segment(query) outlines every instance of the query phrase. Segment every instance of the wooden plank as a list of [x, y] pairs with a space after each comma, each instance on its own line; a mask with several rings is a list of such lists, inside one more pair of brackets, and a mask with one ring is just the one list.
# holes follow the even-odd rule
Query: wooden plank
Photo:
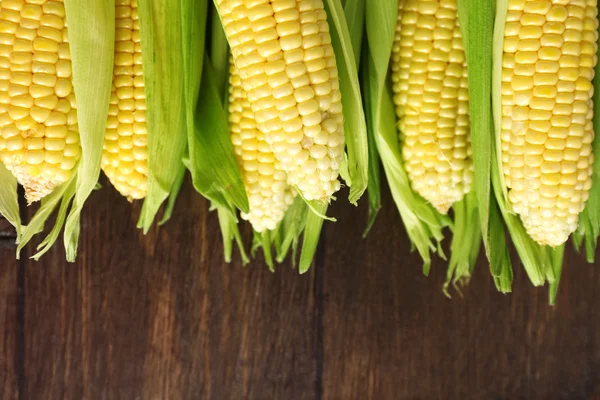
[[26, 398], [179, 399], [202, 398], [277, 398], [314, 399], [315, 381], [316, 321], [313, 317], [314, 272], [300, 277], [288, 266], [282, 266], [275, 275], [257, 263], [243, 270], [238, 259], [230, 265], [223, 263], [221, 242], [216, 215], [208, 212], [208, 204], [193, 193], [189, 182], [180, 199], [174, 217], [166, 227], [154, 229], [145, 237], [134, 227], [139, 210], [138, 203], [132, 207], [105, 182], [101, 191], [95, 193], [84, 212], [79, 258], [75, 265], [66, 265], [60, 245], [38, 263], [28, 263], [26, 278]]
[[583, 258], [569, 249], [557, 307], [547, 306], [547, 290], [532, 288], [521, 267], [516, 267], [513, 295], [503, 295], [496, 292], [485, 262], [480, 262], [463, 299], [457, 295], [451, 300], [444, 297], [441, 290], [445, 272], [445, 262], [435, 262], [429, 279], [422, 276], [419, 256], [410, 252], [405, 232], [388, 193], [383, 198], [385, 206], [368, 240], [361, 240], [362, 222], [366, 220], [366, 212], [350, 206], [338, 206], [334, 213], [339, 221], [357, 221], [339, 226], [327, 225], [324, 262], [324, 349], [323, 398], [358, 399], [435, 399], [439, 398], [482, 399], [500, 398], [555, 399], [589, 398], [600, 389], [600, 322], [599, 301], [600, 273], [596, 267], [585, 264]]
[[14, 231], [6, 221], [0, 217], [0, 399], [15, 400], [19, 398], [20, 390], [19, 386], [20, 380], [19, 375], [22, 371], [22, 322], [19, 316], [20, 307], [22, 299], [19, 289], [20, 268], [15, 256]]
[[14, 227], [12, 227], [8, 221], [1, 216], [0, 217], [0, 242], [14, 242], [14, 238], [16, 237], [16, 233]]

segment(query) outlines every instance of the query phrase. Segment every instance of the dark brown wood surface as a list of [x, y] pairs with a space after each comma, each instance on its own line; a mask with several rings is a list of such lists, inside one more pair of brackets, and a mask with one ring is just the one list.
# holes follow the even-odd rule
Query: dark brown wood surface
[[600, 270], [569, 250], [557, 307], [547, 306], [547, 290], [532, 288], [520, 267], [516, 267], [513, 295], [497, 294], [483, 258], [463, 296], [448, 299], [440, 292], [446, 265], [436, 260], [429, 278], [422, 277], [419, 256], [413, 253], [388, 192], [383, 195], [384, 207], [368, 240], [360, 239], [367, 213], [364, 204], [358, 209], [339, 200], [330, 211], [340, 222], [326, 224], [313, 268], [300, 277], [289, 263], [269, 273], [260, 257], [244, 269], [237, 254], [231, 264], [224, 264], [217, 217], [187, 183], [171, 222], [144, 235], [134, 228], [140, 205], [130, 205], [107, 185], [86, 204], [78, 262], [67, 265], [60, 243], [39, 262], [30, 261], [31, 247], [20, 262], [14, 260], [14, 232], [0, 220], [0, 399], [486, 399], [592, 399], [600, 392]]
[[22, 321], [20, 317], [23, 310], [21, 302], [20, 283], [22, 283], [22, 263], [16, 260], [14, 242], [16, 234], [8, 222], [0, 217], [0, 348], [0, 399], [15, 400], [19, 398], [20, 378], [22, 374], [22, 347], [20, 343], [22, 338]]

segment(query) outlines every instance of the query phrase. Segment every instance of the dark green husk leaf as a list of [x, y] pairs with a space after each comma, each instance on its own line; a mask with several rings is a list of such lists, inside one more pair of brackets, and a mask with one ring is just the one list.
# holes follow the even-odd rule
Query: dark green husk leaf
[[217, 89], [226, 104], [228, 96], [229, 66], [229, 48], [223, 27], [219, 18], [218, 12], [213, 4], [210, 6], [211, 22], [210, 46], [209, 53], [215, 76], [213, 78], [216, 83]]
[[360, 64], [361, 51], [363, 42], [365, 20], [366, 4], [364, 0], [343, 0], [342, 4], [348, 27], [356, 64], [358, 67]]
[[234, 156], [233, 145], [230, 140], [226, 114], [222, 104], [222, 100], [212, 79], [212, 68], [207, 57], [204, 62], [203, 75], [201, 90], [203, 99], [199, 103], [196, 111], [195, 132], [190, 138], [190, 152], [191, 170], [195, 188], [203, 195], [217, 205], [228, 209], [234, 214], [234, 206], [245, 212], [249, 212], [249, 206], [238, 165]]
[[504, 227], [495, 198], [491, 191], [491, 167], [494, 143], [491, 97], [492, 89], [492, 62], [495, 9], [495, 1], [459, 0], [459, 17], [468, 66], [469, 92], [469, 107], [474, 169], [474, 190], [477, 196], [477, 206], [484, 245], [490, 265], [490, 270], [498, 289], [503, 292], [509, 292], [512, 280], [512, 270], [505, 239]]
[[[215, 82], [216, 89], [220, 99], [226, 117], [228, 112], [229, 50], [228, 45], [222, 25], [217, 11], [213, 3], [210, 7], [210, 16], [211, 38], [210, 47], [208, 51], [213, 69], [213, 75], [211, 79]], [[247, 255], [239, 228], [238, 221], [235, 210], [233, 206], [225, 206], [212, 203], [212, 208], [217, 209], [217, 213], [221, 230], [224, 249], [224, 257], [226, 262], [231, 262], [232, 256], [233, 244], [234, 240], [239, 250], [244, 265], [248, 263], [249, 259]]]
[[[248, 201], [229, 135], [226, 112], [223, 105], [224, 101], [213, 78], [214, 72], [210, 60], [205, 53], [203, 44], [205, 35], [204, 28], [197, 31], [198, 39], [189, 41], [190, 45], [200, 50], [204, 56], [197, 55], [192, 61], [196, 68], [189, 68], [197, 74], [201, 71], [201, 76], [192, 83], [199, 86], [201, 95], [200, 101], [196, 98], [189, 106], [195, 110], [194, 119], [188, 118], [190, 165], [194, 186], [200, 193], [216, 205], [223, 207], [235, 215], [235, 207], [245, 212], [249, 211]], [[207, 2], [203, 0], [203, 16], [205, 21], [207, 11]], [[204, 57], [203, 65], [201, 57]]]
[[369, 184], [367, 190], [369, 205], [369, 212], [367, 225], [363, 234], [363, 239], [367, 236], [371, 229], [381, 208], [381, 179], [380, 160], [375, 139], [372, 113], [373, 107], [371, 102], [368, 71], [369, 55], [368, 43], [364, 40], [363, 45], [361, 60], [362, 65], [361, 72], [363, 96], [367, 125], [369, 157], [368, 176]]
[[[342, 177], [350, 188], [349, 201], [354, 205], [361, 198], [367, 187], [368, 181], [368, 146], [366, 122], [362, 102], [361, 90], [358, 75], [358, 65], [359, 53], [355, 54], [354, 47], [360, 49], [356, 32], [363, 28], [361, 24], [353, 19], [354, 23], [351, 27], [355, 37], [355, 42], [352, 41], [352, 35], [340, 0], [325, 0], [325, 7], [327, 11], [332, 43], [334, 49], [339, 76], [344, 116], [344, 132], [347, 154], [346, 162], [341, 171]], [[355, 9], [360, 10], [358, 4]]]
[[202, 59], [202, 51], [197, 49], [199, 38], [203, 44], [206, 9], [202, 7], [202, 1], [195, 2], [180, 0], [163, 1], [159, 0], [139, 1], [140, 30], [143, 58], [143, 64], [147, 110], [149, 171], [148, 178], [148, 191], [142, 210], [139, 225], [145, 232], [149, 230], [161, 205], [169, 196], [181, 171], [176, 167], [182, 160], [185, 152], [189, 125], [197, 100]]
[[[361, 91], [367, 126], [368, 156], [368, 185], [367, 190], [369, 206], [369, 215], [363, 238], [367, 235], [370, 230], [381, 207], [380, 188], [380, 161], [372, 135], [370, 135], [370, 122], [368, 100], [364, 86], [361, 85]], [[357, 65], [359, 66], [361, 84], [367, 79], [364, 76], [364, 70], [360, 72], [360, 65], [365, 63], [361, 60], [368, 56], [368, 45], [363, 40], [365, 24], [366, 3], [362, 0], [346, 0], [342, 2], [351, 37], [351, 41]]]

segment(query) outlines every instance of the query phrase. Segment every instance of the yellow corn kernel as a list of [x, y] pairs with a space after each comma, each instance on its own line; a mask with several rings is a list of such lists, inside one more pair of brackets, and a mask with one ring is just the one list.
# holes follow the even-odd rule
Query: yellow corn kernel
[[[308, 200], [328, 200], [340, 187], [338, 176], [343, 157], [344, 146], [342, 109], [337, 70], [327, 19], [322, 0], [287, 0], [265, 1], [216, 0], [231, 48], [235, 65], [238, 69], [242, 87], [246, 92], [259, 129], [286, 173], [288, 183], [296, 186]], [[322, 126], [322, 141], [326, 151], [312, 149], [315, 144], [312, 137], [305, 135], [305, 127]], [[303, 114], [299, 110], [312, 109], [316, 104], [317, 110]], [[306, 162], [310, 165], [328, 166], [321, 168], [305, 168]]]
[[[392, 54], [392, 77], [396, 110], [399, 121], [400, 138], [403, 158], [413, 189], [427, 200], [441, 213], [446, 213], [454, 203], [461, 200], [470, 189], [472, 180], [472, 165], [468, 117], [467, 68], [458, 20], [456, 0], [444, 1], [405, 0], [400, 2], [399, 16]], [[512, 82], [520, 90], [531, 89], [531, 77], [522, 76]], [[443, 15], [446, 32], [437, 28], [435, 15]], [[446, 36], [454, 37], [448, 47]]]
[[[238, 72], [235, 66], [231, 61], [229, 84], [229, 126], [231, 138], [249, 201], [250, 209], [249, 213], [241, 213], [242, 218], [249, 221], [257, 232], [262, 232], [266, 230], [274, 230], [283, 218], [286, 211], [293, 201], [294, 195], [292, 188], [287, 184], [287, 175], [270, 146], [265, 139], [265, 135], [258, 129], [256, 120], [246, 93], [242, 86]], [[290, 134], [285, 137], [287, 144], [292, 145], [301, 141], [303, 136], [301, 132], [294, 135]], [[309, 156], [308, 151], [300, 149], [296, 156], [307, 162]], [[287, 109], [281, 112], [285, 113], [293, 109]]]
[[147, 150], [145, 100], [137, 4], [136, 0], [116, 0], [115, 60], [112, 90], [102, 161], [102, 169], [111, 182], [120, 193], [131, 201], [135, 199], [141, 199], [145, 197], [147, 189], [148, 154]]
[[[503, 169], [510, 204], [515, 212], [519, 214], [529, 235], [541, 245], [559, 246], [567, 241], [569, 235], [576, 230], [579, 213], [583, 210], [591, 185], [593, 157], [590, 144], [593, 137], [591, 126], [593, 89], [591, 81], [594, 76], [595, 58], [598, 36], [597, 5], [595, 1], [557, 0], [541, 0], [535, 1], [509, 0], [508, 9], [521, 14], [520, 19], [506, 24], [502, 77], [511, 84], [502, 87], [502, 112], [503, 120], [501, 133]], [[531, 64], [535, 58], [535, 71], [531, 82], [525, 82], [518, 72], [526, 65]], [[519, 54], [520, 49], [530, 50], [537, 47], [537, 53]], [[593, 17], [593, 23], [583, 23], [584, 16]], [[528, 96], [518, 90], [527, 89]], [[539, 39], [539, 45], [530, 41]], [[584, 51], [587, 58], [583, 63]]]
[[[82, 154], [79, 141], [77, 121], [68, 119], [67, 114], [75, 106], [71, 80], [71, 62], [63, 2], [46, 0], [25, 1], [21, 0], [0, 1], [0, 32], [5, 43], [13, 46], [0, 46], [0, 58], [8, 61], [0, 66], [0, 99], [6, 100], [0, 133], [0, 158], [25, 189], [27, 199], [29, 203], [39, 200], [50, 193], [56, 187], [70, 179], [73, 169]], [[74, 104], [65, 110], [57, 106], [69, 96]], [[66, 140], [66, 132], [73, 132], [69, 144]]]

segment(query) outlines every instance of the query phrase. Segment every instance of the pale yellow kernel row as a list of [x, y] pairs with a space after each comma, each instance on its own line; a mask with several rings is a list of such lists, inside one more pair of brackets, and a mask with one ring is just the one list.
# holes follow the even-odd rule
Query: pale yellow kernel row
[[473, 173], [468, 111], [468, 81], [466, 60], [458, 20], [456, 0], [438, 1], [405, 0], [400, 2], [398, 22], [393, 46], [391, 66], [395, 105], [399, 123], [400, 138], [403, 160], [414, 190], [442, 213], [446, 213], [454, 203], [461, 200], [471, 187]]
[[338, 178], [344, 147], [342, 107], [337, 68], [326, 16], [322, 0], [280, 0], [268, 2], [221, 0], [217, 3], [231, 48], [235, 64], [239, 71], [242, 85], [246, 92], [260, 130], [287, 174], [288, 182], [298, 188], [307, 199], [327, 201], [340, 187]]
[[147, 190], [148, 162], [148, 146], [146, 116], [146, 108], [138, 9], [136, 0], [117, 0], [115, 12], [115, 61], [112, 88], [102, 161], [102, 169], [116, 189], [124, 196], [131, 200], [144, 198]]
[[49, 194], [54, 188], [70, 179], [81, 152], [79, 141], [75, 95], [73, 89], [70, 53], [63, 1], [38, 0], [34, 1], [4, 0], [0, 4], [0, 158], [25, 189], [28, 202], [34, 202]]
[[501, 147], [504, 178], [512, 208], [521, 218], [526, 229], [533, 239], [543, 245], [557, 246], [563, 244], [577, 227], [579, 213], [583, 210], [591, 188], [593, 156], [591, 147], [594, 136], [592, 121], [593, 113], [593, 88], [594, 68], [597, 62], [597, 43], [598, 37], [597, 2], [582, 0], [544, 0], [532, 2], [509, 0], [503, 47]]
[[294, 198], [293, 190], [287, 182], [287, 175], [266, 141], [262, 132], [258, 129], [256, 120], [246, 93], [242, 86], [238, 71], [232, 62], [230, 68], [229, 93], [229, 128], [237, 159], [248, 198], [250, 207], [249, 213], [241, 213], [242, 218], [249, 221], [257, 232], [262, 232], [275, 229], [281, 221]]

